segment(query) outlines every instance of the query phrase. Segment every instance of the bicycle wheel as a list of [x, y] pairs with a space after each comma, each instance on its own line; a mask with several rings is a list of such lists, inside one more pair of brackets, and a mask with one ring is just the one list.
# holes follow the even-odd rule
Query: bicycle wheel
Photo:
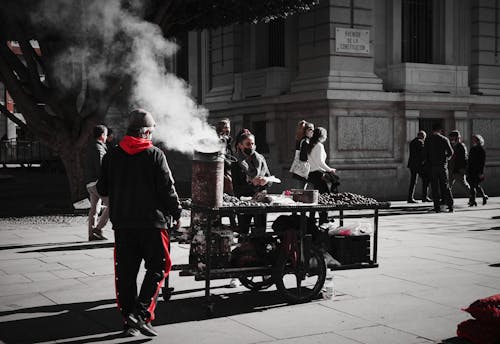
[[250, 290], [255, 291], [263, 290], [268, 288], [274, 284], [274, 281], [271, 275], [265, 275], [261, 276], [254, 276], [240, 277], [239, 280], [243, 286]]
[[274, 277], [277, 288], [281, 295], [290, 303], [298, 303], [307, 302], [318, 296], [325, 281], [326, 275], [326, 265], [322, 254], [317, 249], [311, 249], [309, 255], [308, 263], [299, 261], [294, 262], [290, 255], [281, 255], [276, 264], [274, 273]]

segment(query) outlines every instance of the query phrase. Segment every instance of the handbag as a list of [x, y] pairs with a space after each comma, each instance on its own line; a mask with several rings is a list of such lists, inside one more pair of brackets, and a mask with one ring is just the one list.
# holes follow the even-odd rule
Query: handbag
[[325, 172], [322, 177], [323, 180], [332, 184], [332, 186], [339, 186], [340, 184], [340, 177], [334, 172]]
[[295, 153], [294, 159], [290, 168], [290, 172], [295, 174], [306, 179], [307, 179], [310, 171], [310, 165], [308, 161], [301, 161], [300, 158], [300, 151], [296, 150]]

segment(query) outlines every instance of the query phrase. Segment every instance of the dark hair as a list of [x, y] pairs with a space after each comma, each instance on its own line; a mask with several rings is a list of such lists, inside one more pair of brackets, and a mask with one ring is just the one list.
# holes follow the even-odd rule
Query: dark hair
[[102, 125], [98, 125], [94, 127], [94, 132], [93, 130], [94, 137], [95, 139], [99, 138], [102, 134], [107, 133], [107, 129], [106, 126]]
[[108, 128], [108, 136], [111, 136], [113, 134], [113, 130], [110, 128]]
[[454, 130], [450, 132], [449, 136], [455, 138], [461, 137], [460, 136], [460, 132], [458, 130]]
[[439, 122], [435, 122], [432, 127], [432, 130], [435, 131], [441, 131], [443, 128], [442, 124]]
[[215, 128], [218, 135], [226, 125], [230, 126], [230, 120], [227, 118], [225, 118], [217, 122]]
[[308, 153], [310, 153], [314, 147], [320, 140], [321, 138], [325, 138], [327, 136], [327, 132], [325, 128], [321, 127], [318, 127], [314, 129], [312, 138], [310, 140], [308, 147]]
[[244, 128], [239, 131], [235, 138], [235, 148], [238, 149], [237, 145], [241, 143], [246, 139], [250, 137], [254, 137], [254, 135], [248, 129]]

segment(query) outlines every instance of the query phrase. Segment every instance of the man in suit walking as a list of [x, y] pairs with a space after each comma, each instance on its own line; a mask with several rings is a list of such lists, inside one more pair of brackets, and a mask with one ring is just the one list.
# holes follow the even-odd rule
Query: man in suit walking
[[440, 198], [441, 196], [448, 207], [449, 212], [453, 212], [453, 199], [449, 183], [447, 165], [449, 160], [453, 154], [453, 150], [447, 137], [443, 135], [443, 127], [439, 124], [433, 125], [433, 127], [431, 136], [430, 134], [425, 141], [424, 148], [425, 162], [430, 168], [430, 176], [431, 180], [432, 196], [434, 204], [434, 212], [441, 212], [440, 203]]

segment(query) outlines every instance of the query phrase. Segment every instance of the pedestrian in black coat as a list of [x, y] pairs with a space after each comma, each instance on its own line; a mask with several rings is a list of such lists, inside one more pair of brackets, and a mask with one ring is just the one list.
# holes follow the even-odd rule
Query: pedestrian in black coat
[[456, 182], [462, 186], [466, 190], [467, 194], [470, 194], [470, 187], [466, 179], [465, 174], [467, 163], [468, 156], [467, 149], [465, 145], [461, 140], [461, 136], [459, 130], [453, 130], [449, 135], [449, 139], [453, 149], [454, 153], [449, 161], [449, 171], [450, 187], [453, 188], [453, 186]]
[[480, 135], [472, 135], [472, 146], [470, 150], [468, 163], [466, 171], [468, 181], [470, 185], [470, 195], [469, 206], [477, 206], [476, 199], [476, 190], [483, 199], [483, 206], [487, 203], [488, 198], [480, 184], [484, 179], [484, 172], [485, 160], [486, 156], [484, 148], [484, 138]]
[[417, 178], [419, 175], [422, 180], [422, 201], [431, 201], [427, 196], [427, 192], [429, 184], [429, 179], [426, 172], [424, 168], [424, 143], [426, 136], [426, 131], [421, 130], [414, 139], [410, 142], [409, 147], [409, 157], [407, 166], [410, 170], [410, 183], [407, 201], [409, 203], [416, 203], [416, 200], [414, 198], [415, 187], [417, 183]]
[[440, 197], [442, 197], [448, 207], [449, 212], [453, 212], [453, 199], [450, 188], [448, 176], [447, 163], [453, 154], [453, 150], [449, 141], [448, 138], [442, 135], [443, 130], [440, 124], [433, 126], [432, 133], [425, 141], [424, 147], [425, 163], [429, 166], [433, 201], [434, 203], [434, 212], [440, 212]]
[[[168, 248], [169, 244], [168, 225], [179, 228], [181, 209], [173, 178], [164, 153], [152, 144], [152, 136], [155, 126], [155, 121], [149, 112], [139, 109], [131, 112], [126, 136], [104, 156], [100, 175], [97, 185], [98, 193], [109, 197], [110, 217], [115, 235], [114, 265], [117, 302], [125, 324], [125, 335], [134, 336], [141, 332], [149, 336], [158, 335], [150, 323], [154, 318], [154, 312], [159, 291], [172, 266]], [[138, 294], [137, 279], [142, 260], [146, 271]]]

